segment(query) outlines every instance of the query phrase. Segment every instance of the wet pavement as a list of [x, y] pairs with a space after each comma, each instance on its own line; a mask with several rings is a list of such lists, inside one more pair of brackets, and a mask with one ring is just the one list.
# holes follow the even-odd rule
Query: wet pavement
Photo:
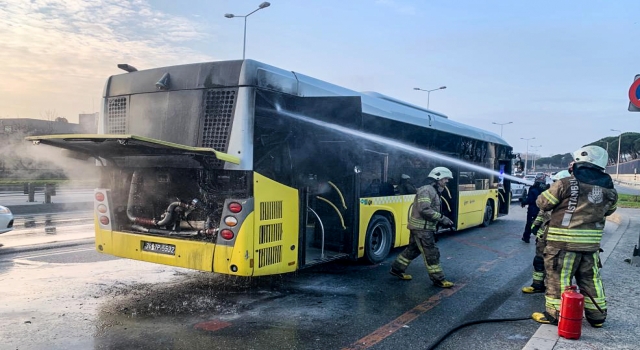
[[[445, 290], [431, 286], [419, 258], [410, 265], [408, 272], [414, 275], [414, 281], [399, 281], [388, 274], [389, 265], [400, 251], [396, 248], [382, 264], [370, 265], [356, 262], [340, 261], [291, 274], [261, 278], [237, 278], [116, 258], [97, 253], [92, 244], [80, 244], [73, 240], [70, 246], [33, 250], [28, 245], [0, 251], [0, 340], [0, 349], [345, 349], [372, 349], [427, 348], [455, 326], [473, 320], [529, 316], [544, 304], [544, 295], [523, 295], [519, 288], [530, 283], [534, 245], [520, 242], [525, 210], [515, 204], [509, 217], [500, 218], [488, 228], [478, 228], [438, 236], [442, 263], [447, 276], [458, 284], [453, 289]], [[540, 327], [534, 321], [525, 321], [479, 324], [462, 329], [444, 340], [437, 349], [523, 349]], [[611, 241], [612, 235], [605, 235], [612, 254], [603, 271], [606, 287], [618, 285], [609, 278], [618, 278], [631, 298], [637, 298], [632, 289], [637, 285], [637, 268], [631, 271], [623, 265], [614, 267], [619, 277], [606, 270], [630, 251], [628, 245], [638, 239], [637, 235]], [[640, 338], [628, 329], [638, 323], [632, 318], [627, 326], [618, 325], [612, 312], [610, 326], [605, 324], [606, 337], [620, 337], [619, 344], [636, 344]], [[600, 349], [598, 333], [591, 335], [584, 330], [584, 343], [559, 344], [555, 349]], [[630, 312], [638, 305], [619, 297], [619, 291], [610, 292], [611, 310]], [[60, 238], [76, 230], [93, 235], [92, 227], [85, 230], [76, 225], [58, 227], [56, 234]], [[607, 229], [617, 231], [620, 224], [608, 225]], [[626, 337], [617, 334], [625, 330], [631, 333]], [[43, 239], [53, 237], [42, 232]]]
[[[16, 250], [9, 254], [0, 252], [0, 275], [2, 279], [0, 310], [6, 326], [0, 329], [0, 338], [9, 339], [8, 348], [31, 349], [201, 349], [340, 349], [425, 347], [449, 329], [466, 320], [489, 317], [513, 294], [512, 313], [530, 313], [532, 299], [518, 295], [520, 286], [528, 283], [533, 245], [525, 245], [519, 240], [525, 211], [514, 204], [514, 214], [508, 218], [502, 218], [486, 229], [479, 228], [439, 236], [445, 272], [458, 284], [454, 289], [443, 290], [431, 285], [419, 258], [407, 270], [414, 275], [414, 281], [400, 281], [387, 274], [390, 264], [400, 250], [394, 250], [386, 261], [378, 265], [341, 261], [287, 275], [252, 279], [229, 277], [104, 256], [94, 251], [92, 245], [23, 252]], [[502, 348], [521, 349], [538, 327], [531, 322], [525, 321], [499, 329], [494, 344], [499, 339]], [[469, 337], [450, 337], [442, 348], [468, 346]]]

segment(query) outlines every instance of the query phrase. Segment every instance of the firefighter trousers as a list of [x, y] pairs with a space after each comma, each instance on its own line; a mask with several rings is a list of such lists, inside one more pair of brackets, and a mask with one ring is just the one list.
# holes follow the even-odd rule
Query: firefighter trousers
[[445, 278], [440, 262], [440, 253], [435, 243], [435, 231], [423, 230], [410, 230], [410, 237], [409, 244], [402, 253], [400, 253], [392, 265], [392, 269], [399, 272], [404, 272], [412, 261], [420, 255], [422, 255], [425, 264], [430, 278], [433, 281], [443, 281]]
[[[574, 277], [580, 290], [584, 297], [585, 316], [590, 323], [601, 323], [605, 321], [607, 308], [604, 288], [600, 273], [600, 269], [602, 266], [600, 261], [599, 252], [578, 252], [566, 251], [553, 247], [547, 245], [544, 251], [544, 261], [546, 273], [546, 286], [545, 303], [546, 311], [557, 319], [560, 308], [561, 295], [567, 286], [570, 286]], [[588, 295], [592, 296], [596, 303], [605, 313], [601, 313]]]
[[538, 214], [539, 213], [535, 212], [528, 211], [527, 214], [527, 218], [522, 238], [527, 241], [527, 244], [529, 242], [531, 235], [531, 227]]
[[544, 254], [544, 250], [546, 246], [546, 239], [538, 237], [536, 240], [536, 247], [535, 256], [533, 260], [533, 273], [532, 284], [531, 286], [537, 289], [545, 289], [545, 277]]

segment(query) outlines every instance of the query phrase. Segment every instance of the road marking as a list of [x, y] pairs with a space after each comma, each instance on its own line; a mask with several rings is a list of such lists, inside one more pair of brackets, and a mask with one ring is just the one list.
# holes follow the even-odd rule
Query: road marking
[[454, 294], [465, 286], [467, 283], [459, 283], [448, 289], [444, 289], [400, 316], [389, 323], [377, 329], [373, 332], [350, 345], [342, 350], [362, 349], [366, 349], [380, 342], [394, 333], [423, 314], [439, 304], [444, 299]]
[[[452, 288], [443, 290], [418, 305], [412, 309], [406, 312], [394, 320], [381, 327], [364, 337], [348, 346], [341, 350], [359, 350], [366, 349], [380, 342], [393, 334], [423, 314], [435, 307], [444, 299], [454, 294], [466, 286], [471, 281], [458, 282]], [[510, 258], [518, 254], [518, 250], [514, 249], [508, 253], [499, 252], [499, 257], [495, 259], [484, 262], [475, 270], [481, 274], [488, 271], [499, 262], [506, 258]]]
[[217, 320], [209, 320], [211, 321], [207, 321], [201, 322], [195, 325], [194, 326], [195, 329], [199, 329], [212, 332], [215, 331], [225, 328], [231, 325], [231, 323], [223, 321]]
[[82, 248], [72, 249], [61, 251], [57, 250], [59, 251], [49, 253], [41, 254], [37, 254], [21, 255], [14, 258], [15, 259], [26, 259], [42, 257], [49, 256], [65, 254], [80, 252], [87, 251], [95, 251], [95, 248], [91, 247], [93, 248]]

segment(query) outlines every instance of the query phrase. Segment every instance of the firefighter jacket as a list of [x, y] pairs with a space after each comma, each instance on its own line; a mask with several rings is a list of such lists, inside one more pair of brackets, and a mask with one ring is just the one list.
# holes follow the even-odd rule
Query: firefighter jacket
[[561, 179], [552, 184], [550, 188], [542, 193], [536, 201], [537, 206], [544, 211], [551, 210], [551, 218], [547, 234], [547, 245], [566, 251], [576, 251], [593, 252], [599, 249], [606, 218], [615, 211], [618, 196], [609, 175], [593, 168], [581, 167], [574, 170], [573, 176]]
[[441, 213], [441, 199], [435, 187], [435, 182], [416, 189], [418, 190], [411, 208], [407, 227], [411, 230], [423, 230], [436, 231], [437, 223], [444, 217]]

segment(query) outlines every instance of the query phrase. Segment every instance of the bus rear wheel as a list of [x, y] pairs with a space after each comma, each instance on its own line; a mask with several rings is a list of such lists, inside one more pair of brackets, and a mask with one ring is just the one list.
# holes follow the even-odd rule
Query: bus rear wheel
[[482, 225], [484, 227], [488, 227], [493, 219], [493, 213], [494, 215], [493, 207], [489, 201], [487, 201], [485, 208]]
[[381, 262], [386, 258], [390, 251], [392, 243], [392, 228], [390, 222], [385, 216], [379, 215], [374, 215], [371, 220], [366, 231], [365, 244], [365, 257], [368, 262], [372, 264], [376, 264]]

